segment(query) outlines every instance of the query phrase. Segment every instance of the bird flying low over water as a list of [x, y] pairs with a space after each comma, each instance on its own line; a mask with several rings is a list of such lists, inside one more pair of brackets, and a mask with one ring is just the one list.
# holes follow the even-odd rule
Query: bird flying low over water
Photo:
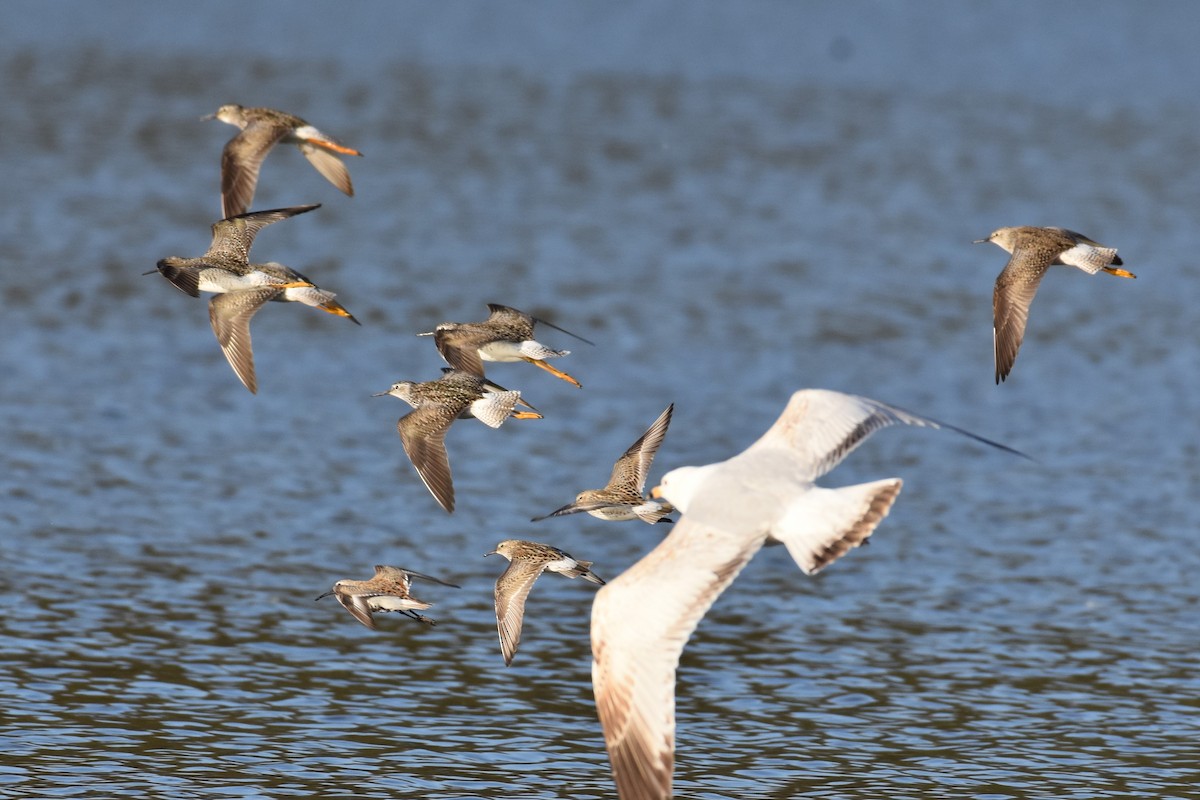
[[251, 264], [249, 260], [250, 249], [258, 232], [269, 224], [317, 209], [320, 205], [308, 205], [247, 213], [221, 220], [212, 225], [212, 240], [207, 252], [199, 258], [166, 257], [158, 262], [156, 270], [183, 292], [197, 298], [201, 291], [216, 293], [209, 305], [210, 323], [223, 352], [238, 378], [251, 393], [256, 393], [257, 387], [249, 325], [254, 314], [268, 301], [300, 302], [360, 324], [341, 304], [334, 300], [335, 294], [321, 289], [298, 271], [278, 263]]
[[338, 155], [362, 156], [361, 152], [342, 145], [297, 116], [274, 109], [227, 104], [201, 120], [217, 119], [239, 128], [239, 132], [223, 148], [221, 163], [221, 187], [223, 214], [227, 217], [245, 213], [249, 208], [254, 195], [262, 163], [275, 144], [282, 142], [296, 145], [318, 172], [348, 197], [354, 194], [349, 172]]
[[804, 390], [794, 393], [782, 415], [762, 437], [742, 453], [726, 461], [704, 466], [681, 467], [667, 473], [652, 494], [667, 498], [683, 516], [665, 539], [643, 558], [600, 590], [594, 599], [591, 626], [594, 695], [616, 784], [621, 800], [652, 800], [672, 797], [674, 750], [676, 669], [685, 643], [710, 606], [765, 543], [782, 542], [804, 573], [815, 573], [867, 539], [890, 509], [901, 488], [901, 479], [892, 478], [830, 490], [814, 484], [878, 429], [898, 424], [951, 429], [982, 443], [1019, 455], [1016, 451], [963, 430], [870, 399], [826, 390]]
[[638, 519], [651, 524], [672, 521], [666, 517], [675, 510], [667, 500], [643, 497], [642, 492], [649, 469], [667, 431], [673, 410], [672, 403], [660, 415], [645, 433], [628, 448], [615, 464], [607, 485], [601, 489], [591, 489], [580, 492], [573, 502], [543, 516], [535, 517], [531, 521], [538, 521], [552, 517], [584, 512], [600, 519], [618, 521]]
[[337, 581], [331, 590], [318, 596], [316, 601], [333, 594], [352, 616], [368, 628], [376, 629], [373, 613], [397, 611], [430, 626], [436, 625], [435, 621], [415, 612], [429, 608], [433, 604], [418, 600], [410, 594], [412, 578], [417, 578], [453, 588], [461, 588], [457, 585], [413, 571], [387, 565], [375, 565], [375, 576], [367, 580], [359, 581], [346, 579]]
[[1123, 263], [1116, 249], [1103, 246], [1079, 233], [1056, 227], [1019, 226], [1001, 228], [975, 243], [992, 242], [1012, 255], [996, 281], [993, 296], [995, 382], [1000, 384], [1010, 373], [1023, 340], [1031, 303], [1048, 268], [1053, 265], [1073, 266], [1091, 275], [1101, 271], [1120, 277], [1135, 279], [1134, 273], [1119, 268]]
[[[521, 399], [520, 391], [510, 391], [469, 372], [448, 368], [439, 379], [421, 383], [401, 381], [375, 396], [391, 395], [407, 402], [415, 409], [398, 420], [397, 427], [404, 449], [429, 491], [448, 513], [452, 513], [455, 505], [454, 490], [444, 438], [455, 419], [473, 417], [496, 429], [510, 417], [521, 419], [541, 419], [542, 415]], [[518, 404], [532, 410], [516, 411]]]
[[497, 580], [495, 586], [495, 606], [500, 643], [506, 667], [511, 664], [521, 638], [526, 599], [537, 577], [546, 571], [556, 572], [570, 578], [580, 577], [602, 586], [605, 582], [590, 569], [593, 562], [578, 560], [556, 547], [523, 540], [510, 539], [500, 542], [495, 549], [484, 556], [499, 554], [511, 561], [505, 571]]
[[418, 335], [433, 336], [438, 351], [451, 366], [480, 376], [484, 375], [483, 362], [509, 362], [526, 361], [581, 389], [580, 383], [571, 376], [546, 363], [547, 359], [568, 355], [570, 351], [552, 349], [533, 339], [534, 324], [541, 323], [589, 344], [593, 343], [571, 332], [518, 310], [504, 305], [489, 303], [490, 315], [486, 321], [467, 323], [446, 322], [437, 325], [434, 331]]

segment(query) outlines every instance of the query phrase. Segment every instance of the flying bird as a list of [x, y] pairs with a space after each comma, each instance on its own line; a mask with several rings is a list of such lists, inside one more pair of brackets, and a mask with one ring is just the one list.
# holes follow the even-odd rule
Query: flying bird
[[951, 429], [983, 443], [1020, 455], [1016, 451], [963, 430], [870, 399], [824, 390], [796, 391], [782, 415], [762, 437], [742, 453], [722, 463], [678, 468], [667, 473], [652, 494], [666, 497], [683, 516], [660, 545], [598, 592], [593, 605], [591, 628], [594, 695], [616, 784], [621, 800], [671, 798], [674, 758], [675, 674], [683, 646], [709, 607], [765, 543], [782, 542], [803, 571], [812, 575], [864, 541], [887, 514], [902, 486], [898, 477], [830, 490], [814, 484], [878, 429], [898, 424]]
[[[455, 505], [454, 491], [444, 438], [455, 419], [473, 417], [496, 429], [510, 417], [521, 419], [539, 419], [543, 416], [521, 398], [520, 391], [510, 391], [469, 372], [448, 368], [438, 380], [420, 383], [405, 381], [396, 382], [386, 391], [372, 396], [392, 395], [406, 402], [415, 409], [398, 420], [397, 427], [404, 449], [429, 491], [448, 513], [452, 513]], [[516, 411], [518, 404], [532, 410]]]
[[992, 242], [1012, 255], [995, 282], [993, 299], [995, 380], [998, 385], [1009, 375], [1023, 340], [1031, 303], [1048, 268], [1053, 265], [1073, 266], [1091, 275], [1101, 271], [1124, 278], [1136, 278], [1134, 274], [1118, 267], [1124, 263], [1115, 249], [1103, 246], [1079, 233], [1056, 227], [1019, 226], [1001, 228], [975, 243]]
[[650, 466], [667, 432], [674, 406], [670, 404], [645, 432], [626, 451], [615, 463], [607, 485], [601, 489], [591, 489], [580, 492], [573, 502], [543, 516], [535, 517], [532, 521], [583, 512], [604, 520], [621, 521], [639, 519], [650, 524], [672, 521], [666, 517], [675, 510], [667, 500], [643, 497], [643, 489]]
[[253, 199], [262, 163], [272, 148], [279, 142], [295, 144], [322, 176], [349, 197], [354, 194], [349, 172], [338, 155], [362, 156], [361, 152], [345, 146], [297, 116], [274, 109], [227, 104], [201, 120], [217, 119], [241, 129], [223, 148], [221, 163], [221, 186], [223, 213], [226, 217], [242, 214], [248, 210]]
[[438, 351], [450, 366], [481, 376], [485, 375], [482, 361], [495, 362], [509, 362], [526, 361], [581, 389], [580, 383], [573, 377], [546, 363], [547, 359], [568, 355], [570, 351], [553, 349], [533, 339], [534, 324], [541, 323], [589, 344], [593, 343], [566, 330], [513, 308], [489, 302], [490, 315], [486, 321], [467, 323], [446, 322], [437, 325], [434, 331], [417, 335], [433, 337]]
[[411, 580], [417, 578], [453, 588], [460, 586], [413, 571], [387, 565], [376, 565], [374, 577], [363, 581], [345, 579], [337, 581], [331, 590], [314, 599], [318, 600], [334, 594], [337, 599], [355, 619], [373, 630], [377, 628], [373, 618], [373, 613], [396, 611], [431, 626], [436, 625], [435, 621], [416, 613], [416, 610], [428, 609], [433, 604], [416, 599], [411, 594]]
[[593, 562], [578, 560], [556, 547], [523, 540], [510, 539], [500, 542], [495, 549], [484, 556], [500, 554], [511, 562], [495, 583], [495, 606], [500, 644], [506, 666], [511, 665], [521, 637], [526, 599], [537, 577], [546, 571], [556, 572], [570, 578], [580, 577], [602, 586], [605, 582], [590, 569]]
[[197, 258], [167, 257], [157, 262], [156, 270], [182, 291], [195, 298], [202, 291], [216, 293], [209, 305], [210, 323], [225, 356], [239, 379], [252, 394], [258, 392], [249, 326], [251, 318], [268, 301], [300, 302], [360, 324], [341, 304], [334, 300], [335, 294], [321, 289], [296, 270], [278, 263], [251, 264], [249, 260], [250, 248], [258, 232], [267, 225], [316, 209], [320, 205], [305, 205], [243, 214], [218, 221], [212, 225], [212, 240], [207, 253]]

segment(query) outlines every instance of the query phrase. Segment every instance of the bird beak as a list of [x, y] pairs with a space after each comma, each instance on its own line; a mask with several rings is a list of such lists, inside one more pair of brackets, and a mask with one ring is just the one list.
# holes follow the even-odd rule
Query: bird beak
[[493, 555], [498, 554], [498, 550], [494, 550], [484, 554], [483, 557], [487, 557]]
[[989, 239], [984, 238], [986, 239], [974, 240], [973, 243], [977, 244], [981, 243], [985, 243], [989, 242]]
[[332, 590], [331, 590], [313, 599], [317, 601], [331, 595], [336, 593]]
[[390, 391], [386, 391], [384, 392], [378, 393], [374, 393], [370, 396], [375, 397], [382, 396], [386, 396], [390, 394]]
[[662, 485], [659, 485], [652, 488], [650, 493], [651, 497], [655, 499], [659, 499], [663, 497]]
[[540, 521], [552, 517], [570, 514], [587, 510], [585, 507], [579, 506], [574, 503], [570, 503], [545, 515], [533, 518], [530, 521]]
[[200, 117], [200, 121], [206, 121], [211, 120], [216, 118], [216, 113], [211, 113]]

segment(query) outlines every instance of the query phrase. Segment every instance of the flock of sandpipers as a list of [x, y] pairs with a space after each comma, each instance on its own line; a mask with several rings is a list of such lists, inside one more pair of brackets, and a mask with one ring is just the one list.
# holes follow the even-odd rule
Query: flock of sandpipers
[[[510, 562], [495, 584], [494, 599], [502, 658], [511, 665], [520, 640], [526, 600], [536, 578], [546, 570], [601, 585], [593, 605], [591, 627], [595, 700], [619, 794], [624, 800], [672, 797], [675, 669], [686, 640], [711, 605], [762, 545], [783, 543], [804, 573], [813, 574], [863, 542], [887, 514], [903, 485], [898, 477], [830, 490], [814, 484], [876, 430], [897, 424], [947, 428], [1001, 450], [1024, 455], [973, 433], [867, 398], [823, 390], [796, 391], [778, 421], [750, 449], [722, 463], [670, 470], [647, 497], [643, 489], [653, 460], [668, 430], [674, 405], [670, 405], [617, 461], [605, 488], [581, 491], [573, 502], [531, 521], [581, 512], [609, 521], [669, 522], [677, 511], [681, 520], [651, 552], [607, 585], [586, 562], [550, 545], [519, 539], [502, 540], [488, 555], [501, 554]], [[269, 224], [314, 210], [319, 204], [249, 212], [263, 160], [277, 143], [294, 143], [322, 175], [348, 196], [354, 189], [341, 155], [361, 155], [297, 117], [277, 110], [230, 105], [209, 116], [241, 129], [223, 148], [221, 163], [222, 219], [212, 225], [212, 241], [203, 257], [160, 259], [156, 270], [189, 296], [210, 292], [209, 320], [226, 359], [248, 391], [258, 392], [249, 327], [253, 315], [268, 301], [300, 302], [358, 322], [334, 297], [292, 268], [276, 263], [250, 263], [250, 250], [257, 233]], [[534, 326], [540, 323], [587, 342], [577, 335], [511, 307], [492, 303], [485, 321], [440, 324], [428, 334], [449, 366], [436, 381], [397, 381], [385, 392], [414, 407], [396, 424], [404, 450], [434, 499], [449, 513], [456, 503], [444, 437], [455, 419], [473, 417], [494, 428], [510, 418], [535, 419], [543, 416], [516, 392], [487, 380], [483, 362], [528, 362], [578, 387], [580, 382], [546, 362], [568, 354], [535, 341]], [[1113, 249], [1061, 227], [1002, 227], [986, 238], [1012, 255], [993, 288], [995, 383], [1007, 379], [1023, 339], [1030, 306], [1046, 269], [1056, 264], [1132, 278]], [[440, 579], [396, 566], [379, 565], [369, 580], [339, 580], [321, 598], [332, 595], [362, 624], [374, 630], [376, 612], [397, 612], [433, 626], [433, 621], [417, 612], [432, 606], [411, 595], [413, 578], [458, 588]]]

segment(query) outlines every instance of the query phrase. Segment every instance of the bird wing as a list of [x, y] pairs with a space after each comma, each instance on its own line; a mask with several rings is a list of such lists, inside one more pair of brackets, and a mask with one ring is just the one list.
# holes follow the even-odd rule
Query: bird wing
[[673, 402], [659, 416], [639, 439], [634, 442], [616, 462], [606, 489], [627, 488], [633, 493], [640, 495], [644, 488], [645, 481], [654, 458], [667, 432], [673, 411]]
[[769, 430], [748, 449], [747, 453], [773, 448], [785, 451], [791, 463], [791, 473], [794, 479], [810, 483], [836, 466], [876, 431], [898, 424], [951, 430], [979, 442], [1025, 458], [1021, 452], [961, 428], [865, 397], [820, 389], [805, 389], [794, 393], [783, 413]]
[[400, 419], [397, 426], [405, 451], [423, 481], [440, 505], [450, 514], [454, 509], [454, 491], [444, 438], [446, 433], [457, 414], [447, 406], [429, 404], [419, 407]]
[[255, 237], [260, 230], [270, 224], [319, 208], [321, 204], [314, 204], [293, 207], [267, 210], [242, 214], [218, 221], [212, 225], [212, 241], [204, 257], [214, 260], [218, 266], [230, 261], [245, 264], [249, 264], [249, 253]]
[[307, 142], [302, 142], [297, 146], [316, 170], [340, 191], [349, 196], [354, 196], [353, 188], [348, 170], [342, 160], [336, 155], [323, 148]]
[[209, 305], [210, 324], [227, 360], [239, 379], [253, 395], [257, 389], [249, 322], [263, 304], [282, 294], [282, 290], [266, 287], [224, 293], [214, 296]]
[[226, 217], [242, 214], [249, 208], [253, 198], [262, 162], [275, 144], [291, 130], [290, 126], [276, 121], [261, 120], [252, 122], [225, 144], [221, 160], [221, 187], [223, 212]]
[[653, 551], [597, 592], [593, 605], [591, 631], [593, 656], [592, 679], [597, 708], [619, 794], [622, 800], [671, 798], [674, 757], [675, 706], [674, 699], [676, 671], [682, 649], [705, 612], [765, 542], [763, 532], [747, 531], [731, 534], [684, 516]]
[[1018, 250], [998, 277], [994, 289], [993, 302], [994, 324], [994, 349], [995, 379], [997, 384], [1003, 381], [1010, 373], [1022, 343], [1030, 308], [1048, 264], [1036, 272], [1014, 268], [1014, 263], [1019, 263], [1020, 250]]
[[484, 376], [484, 368], [477, 349], [482, 337], [477, 332], [467, 328], [435, 330], [434, 335], [434, 342], [440, 354], [452, 367], [480, 377]]
[[368, 602], [370, 596], [344, 593], [337, 593], [337, 598], [352, 616], [367, 627], [373, 630], [377, 629], [372, 616]]
[[500, 645], [506, 666], [511, 664], [521, 638], [525, 605], [527, 597], [534, 583], [543, 570], [544, 564], [537, 562], [522, 560], [512, 560], [504, 572], [497, 580], [495, 586], [495, 608]]

